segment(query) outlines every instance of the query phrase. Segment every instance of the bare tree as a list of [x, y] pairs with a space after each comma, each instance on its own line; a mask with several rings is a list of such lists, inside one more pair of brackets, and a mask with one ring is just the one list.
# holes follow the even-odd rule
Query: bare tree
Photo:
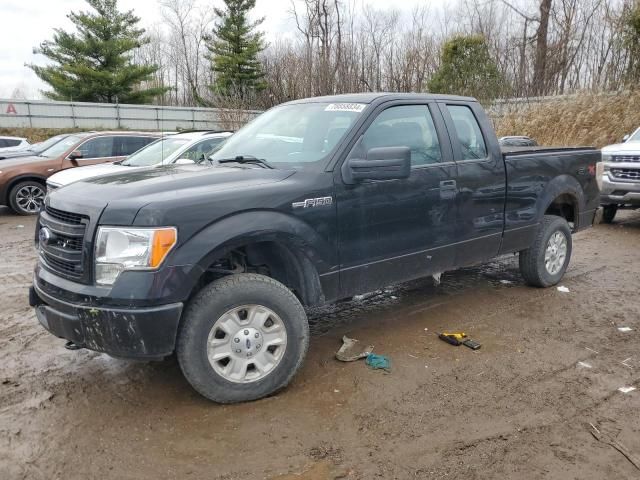
[[[454, 35], [483, 35], [491, 55], [514, 95], [524, 96], [574, 92], [580, 90], [619, 90], [626, 85], [636, 57], [623, 39], [625, 13], [637, 0], [537, 0], [534, 5], [525, 0], [457, 0], [440, 8], [421, 5], [410, 11], [395, 9], [378, 9], [361, 0], [291, 0], [290, 16], [295, 28], [294, 35], [276, 39], [260, 54], [268, 87], [250, 100], [250, 106], [260, 109], [295, 98], [336, 93], [367, 91], [424, 91], [429, 79], [438, 68], [443, 42]], [[183, 105], [226, 104], [224, 99], [211, 97], [206, 85], [213, 83], [212, 73], [203, 54], [204, 41], [214, 19], [210, 9], [203, 7], [203, 0], [161, 0], [164, 23], [147, 30], [152, 42], [136, 53], [136, 61], [161, 66], [153, 82], [173, 89], [159, 101]]]

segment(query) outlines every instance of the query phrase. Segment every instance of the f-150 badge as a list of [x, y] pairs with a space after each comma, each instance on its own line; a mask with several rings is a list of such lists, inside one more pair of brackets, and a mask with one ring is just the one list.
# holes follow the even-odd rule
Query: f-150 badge
[[304, 201], [291, 203], [293, 208], [309, 208], [323, 206], [332, 205], [333, 200], [331, 196], [325, 197], [306, 199]]

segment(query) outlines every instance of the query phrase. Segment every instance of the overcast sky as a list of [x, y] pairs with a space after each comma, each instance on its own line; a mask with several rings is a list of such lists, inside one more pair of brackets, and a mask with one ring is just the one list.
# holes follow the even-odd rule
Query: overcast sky
[[[87, 10], [90, 8], [84, 0], [1, 0], [0, 29], [0, 98], [8, 98], [16, 88], [20, 88], [28, 98], [41, 98], [40, 90], [47, 88], [24, 63], [32, 63], [41, 64], [46, 63], [44, 57], [33, 54], [33, 49], [43, 41], [52, 38], [53, 28], [62, 28], [73, 31], [72, 24], [65, 16], [71, 11]], [[290, 19], [291, 0], [257, 0], [255, 17], [265, 16], [265, 20], [261, 28], [267, 35], [268, 40], [272, 41], [294, 29]], [[148, 26], [162, 22], [158, 0], [118, 0], [121, 10], [133, 9], [140, 18], [142, 26]], [[446, 4], [448, 0], [404, 0], [393, 2], [389, 0], [366, 0], [367, 3], [381, 9], [392, 7], [408, 12], [418, 4]], [[215, 5], [222, 5], [221, 0], [212, 0]]]

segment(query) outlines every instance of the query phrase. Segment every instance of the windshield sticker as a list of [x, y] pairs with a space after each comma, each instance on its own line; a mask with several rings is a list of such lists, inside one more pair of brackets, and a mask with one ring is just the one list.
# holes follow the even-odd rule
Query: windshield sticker
[[366, 104], [354, 103], [331, 103], [323, 110], [328, 111], [334, 111], [355, 112], [362, 112], [366, 106]]

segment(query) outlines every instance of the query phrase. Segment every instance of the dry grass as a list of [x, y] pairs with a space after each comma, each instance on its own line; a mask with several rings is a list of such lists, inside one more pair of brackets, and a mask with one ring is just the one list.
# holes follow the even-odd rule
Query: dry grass
[[83, 131], [83, 129], [54, 129], [32, 128], [0, 128], [0, 136], [14, 136], [27, 138], [30, 143], [34, 143], [43, 141], [55, 135], [66, 133], [73, 133]]
[[513, 135], [525, 135], [533, 137], [542, 145], [566, 146], [591, 145], [600, 148], [606, 145], [619, 142], [625, 134], [630, 133], [640, 126], [640, 91], [613, 94], [583, 94], [556, 101], [524, 108], [517, 111], [508, 113], [495, 121], [498, 136]]

